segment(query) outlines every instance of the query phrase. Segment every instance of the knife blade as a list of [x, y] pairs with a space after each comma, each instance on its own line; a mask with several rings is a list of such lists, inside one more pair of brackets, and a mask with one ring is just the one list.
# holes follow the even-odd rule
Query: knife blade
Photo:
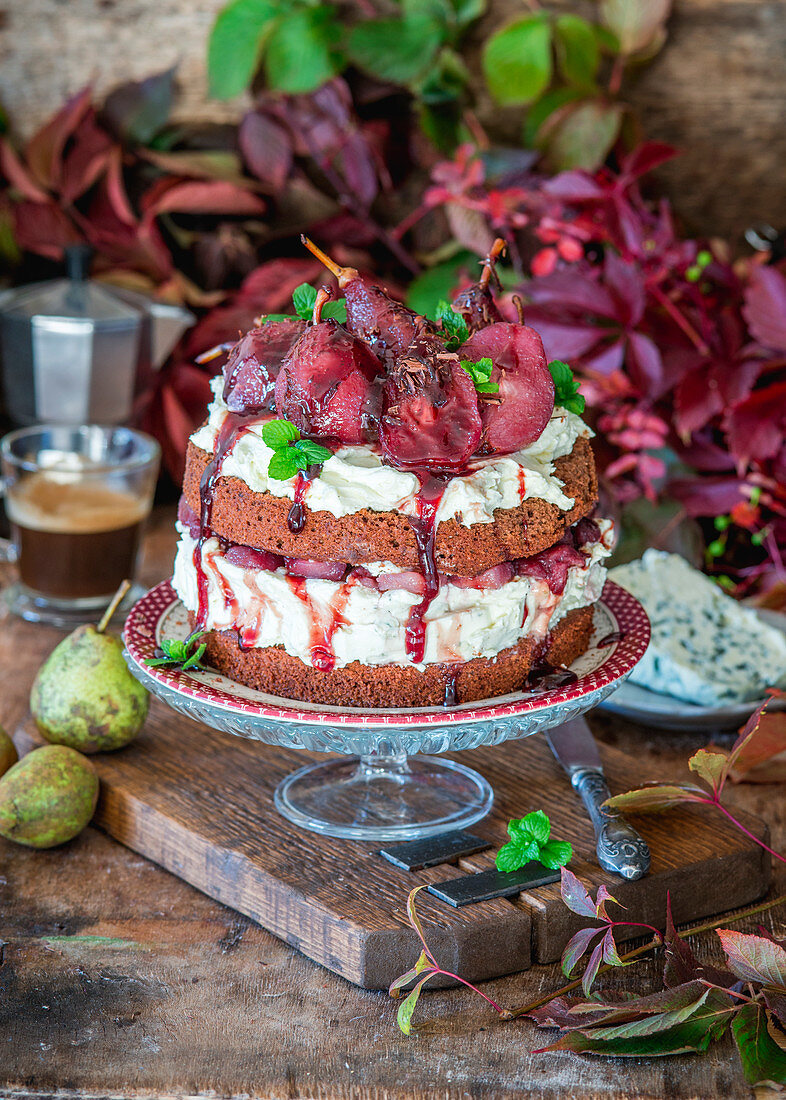
[[545, 735], [555, 757], [569, 776], [572, 786], [582, 800], [589, 814], [595, 833], [597, 858], [601, 867], [632, 881], [640, 878], [649, 871], [651, 857], [647, 844], [640, 835], [618, 812], [603, 808], [602, 803], [610, 797], [598, 749], [589, 726], [582, 716], [545, 731]]

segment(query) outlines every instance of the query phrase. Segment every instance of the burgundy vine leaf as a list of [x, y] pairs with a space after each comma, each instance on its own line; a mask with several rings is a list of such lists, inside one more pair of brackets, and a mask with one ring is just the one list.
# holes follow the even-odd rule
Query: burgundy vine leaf
[[50, 190], [58, 189], [61, 181], [61, 160], [63, 151], [67, 142], [90, 107], [92, 98], [92, 89], [87, 86], [70, 98], [59, 112], [39, 129], [28, 141], [25, 148], [25, 159], [33, 176], [44, 187]]
[[102, 107], [102, 118], [117, 136], [131, 143], [145, 144], [153, 140], [167, 123], [173, 104], [175, 92], [175, 66], [138, 81], [129, 81], [114, 88], [107, 97]]
[[689, 516], [716, 516], [730, 513], [733, 507], [748, 496], [744, 479], [737, 477], [718, 476], [700, 478], [671, 478], [668, 484], [669, 493], [684, 506]]
[[113, 142], [105, 130], [98, 124], [96, 113], [91, 106], [75, 132], [69, 149], [62, 165], [60, 191], [61, 201], [68, 206], [86, 192], [109, 166]]
[[606, 921], [610, 920], [606, 910], [606, 906], [609, 902], [613, 903], [621, 908], [625, 908], [609, 891], [605, 884], [601, 884], [598, 888], [596, 896], [595, 910], [597, 918]]
[[545, 193], [567, 203], [579, 203], [597, 201], [603, 199], [605, 195], [605, 191], [589, 172], [576, 169], [562, 172], [544, 182], [543, 189]]
[[582, 989], [586, 997], [589, 996], [591, 990], [598, 973], [599, 968], [604, 960], [605, 946], [605, 938], [597, 943], [590, 954], [582, 979]]
[[664, 985], [669, 989], [697, 979], [708, 981], [721, 986], [732, 987], [738, 980], [731, 971], [700, 963], [688, 942], [679, 936], [673, 920], [670, 898], [667, 894], [666, 925], [664, 936]]
[[776, 987], [763, 986], [762, 995], [765, 1002], [771, 1011], [779, 1020], [781, 1024], [786, 1027], [786, 991]]
[[426, 971], [433, 970], [433, 963], [423, 950], [417, 960], [413, 968], [394, 980], [391, 984], [388, 991], [390, 996], [394, 997], [398, 996], [401, 990], [417, 977]]
[[595, 936], [602, 933], [604, 929], [597, 927], [590, 927], [578, 930], [570, 939], [563, 952], [561, 962], [562, 970], [566, 977], [570, 978], [578, 962], [588, 949], [589, 945]]
[[14, 207], [14, 234], [19, 247], [57, 261], [62, 260], [64, 248], [70, 245], [84, 242], [84, 238], [71, 219], [54, 203], [21, 202]]
[[591, 918], [596, 918], [596, 907], [586, 889], [576, 875], [565, 867], [561, 867], [560, 895], [568, 909], [579, 915]]
[[773, 941], [757, 935], [741, 933], [730, 929], [718, 929], [717, 932], [731, 970], [740, 980], [758, 982], [781, 988], [786, 992], [786, 949]]
[[767, 708], [772, 699], [786, 697], [786, 693], [772, 689], [767, 697], [755, 710], [746, 723], [731, 750], [726, 761], [726, 773], [736, 782], [753, 769], [769, 761], [773, 757], [786, 750], [786, 712], [767, 713]]
[[25, 199], [35, 203], [45, 203], [49, 201], [49, 193], [37, 183], [28, 170], [7, 138], [0, 138], [0, 170], [10, 185], [18, 190]]
[[620, 186], [628, 185], [640, 177], [650, 172], [664, 163], [678, 155], [678, 149], [666, 143], [654, 141], [649, 141], [643, 143], [621, 160], [620, 172]]
[[142, 208], [148, 216], [159, 216], [164, 213], [196, 213], [260, 215], [266, 210], [264, 201], [247, 189], [226, 181], [193, 181], [175, 182], [165, 178], [147, 192], [142, 203]]
[[744, 304], [742, 312], [754, 337], [766, 347], [778, 351], [786, 351], [786, 277], [774, 266], [757, 266], [752, 273], [749, 284], [744, 291]]
[[786, 381], [774, 383], [753, 393], [743, 402], [730, 409], [724, 417], [724, 425], [732, 452], [737, 459], [738, 469], [752, 459], [762, 460], [774, 457], [781, 449], [786, 428]]
[[253, 111], [246, 114], [240, 125], [238, 136], [239, 143], [245, 162], [252, 173], [269, 186], [274, 193], [283, 188], [291, 170], [293, 162], [293, 152], [290, 135], [286, 129], [270, 115], [262, 111]]

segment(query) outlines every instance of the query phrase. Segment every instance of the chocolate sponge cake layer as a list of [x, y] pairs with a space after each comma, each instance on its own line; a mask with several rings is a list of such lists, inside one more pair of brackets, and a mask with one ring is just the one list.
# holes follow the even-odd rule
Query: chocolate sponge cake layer
[[[233, 542], [299, 558], [357, 564], [373, 561], [389, 561], [404, 568], [419, 568], [418, 546], [407, 517], [397, 512], [378, 512], [367, 509], [338, 518], [325, 511], [306, 511], [305, 526], [297, 534], [290, 531], [286, 522], [292, 501], [266, 493], [255, 493], [238, 477], [219, 477], [214, 490], [212, 524], [214, 532]], [[564, 512], [551, 503], [538, 498], [527, 499], [514, 509], [497, 509], [492, 523], [478, 523], [466, 528], [453, 517], [437, 526], [435, 556], [439, 572], [472, 577], [502, 562], [536, 554], [560, 540], [566, 528], [591, 512], [597, 501], [597, 478], [590, 442], [579, 437], [572, 452], [554, 462], [555, 474], [563, 481], [565, 494], [576, 501], [570, 512]], [[188, 504], [198, 515], [200, 511], [199, 483], [211, 455], [189, 443], [183, 489]]]
[[442, 705], [455, 676], [456, 701], [460, 703], [499, 696], [518, 690], [535, 662], [546, 660], [555, 665], [568, 665], [587, 649], [591, 633], [593, 613], [592, 607], [584, 607], [568, 613], [550, 634], [547, 649], [530, 637], [501, 652], [494, 658], [477, 658], [460, 665], [430, 664], [423, 669], [398, 665], [370, 666], [356, 662], [329, 672], [321, 672], [287, 653], [281, 646], [241, 650], [234, 632], [209, 632], [203, 636], [207, 646], [205, 661], [231, 679], [258, 690], [287, 698], [312, 702], [362, 707], [413, 707]]

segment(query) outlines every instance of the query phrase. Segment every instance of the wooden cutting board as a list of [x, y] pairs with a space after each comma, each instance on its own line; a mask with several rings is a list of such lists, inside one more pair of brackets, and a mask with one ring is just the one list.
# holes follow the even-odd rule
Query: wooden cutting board
[[[662, 925], [667, 891], [678, 923], [726, 911], [758, 899], [769, 889], [770, 861], [762, 849], [707, 811], [686, 809], [636, 820], [652, 851], [652, 872], [640, 882], [627, 883], [597, 867], [591, 823], [541, 736], [456, 754], [455, 758], [483, 773], [496, 792], [494, 809], [471, 831], [494, 842], [493, 851], [415, 873], [400, 870], [378, 856], [380, 844], [332, 839], [300, 829], [279, 816], [273, 805], [273, 789], [285, 775], [320, 755], [286, 750], [220, 733], [179, 715], [153, 699], [148, 723], [135, 743], [120, 752], [92, 757], [102, 780], [96, 823], [124, 845], [147, 857], [215, 899], [243, 913], [323, 966], [368, 989], [383, 988], [413, 964], [419, 949], [404, 909], [408, 892], [420, 882], [435, 882], [492, 866], [494, 849], [504, 842], [506, 821], [535, 809], [547, 810], [555, 838], [569, 840], [575, 849], [571, 868], [592, 890], [605, 881], [636, 920]], [[564, 907], [556, 884], [537, 888], [512, 900], [495, 900], [455, 909], [424, 892], [417, 903], [429, 940], [442, 965], [472, 981], [499, 976], [558, 959], [566, 941], [583, 922]], [[612, 791], [625, 791], [647, 780], [636, 760], [613, 748], [600, 747]], [[22, 752], [40, 742], [31, 722], [15, 738]], [[764, 823], [746, 817], [746, 825], [766, 837]]]

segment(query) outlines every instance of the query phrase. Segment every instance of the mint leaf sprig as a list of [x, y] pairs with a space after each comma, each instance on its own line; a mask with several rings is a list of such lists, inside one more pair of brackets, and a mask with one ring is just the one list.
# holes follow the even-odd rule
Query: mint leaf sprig
[[476, 361], [464, 359], [460, 360], [460, 365], [472, 378], [476, 391], [480, 393], [499, 393], [499, 384], [490, 382], [493, 366], [492, 359], [484, 357]]
[[440, 300], [436, 309], [436, 321], [441, 324], [442, 330], [446, 338], [446, 346], [448, 350], [454, 351], [464, 343], [469, 338], [469, 329], [463, 316], [455, 311], [447, 301]]
[[[307, 283], [302, 283], [293, 291], [293, 303], [297, 315], [304, 320], [311, 320], [317, 293], [316, 289]], [[347, 321], [346, 303], [344, 298], [328, 301], [322, 307], [321, 315], [323, 319], [334, 319], [343, 324]]]
[[303, 439], [299, 430], [290, 420], [276, 419], [266, 423], [262, 430], [263, 441], [273, 452], [268, 468], [268, 476], [277, 480], [287, 481], [300, 470], [304, 470], [311, 465], [323, 465], [332, 455], [332, 451], [310, 439]]
[[531, 862], [538, 862], [548, 869], [555, 870], [567, 864], [573, 855], [571, 843], [550, 839], [551, 825], [549, 818], [543, 811], [539, 810], [530, 813], [521, 819], [511, 819], [508, 823], [507, 830], [511, 840], [496, 853], [495, 861], [497, 869], [504, 872], [510, 872], [518, 870]]
[[150, 667], [168, 666], [173, 667], [179, 666], [182, 671], [186, 671], [190, 669], [203, 669], [207, 668], [200, 663], [206, 649], [206, 643], [197, 644], [203, 632], [198, 630], [194, 632], [184, 641], [175, 639], [162, 641], [160, 648], [164, 655], [163, 657], [145, 659], [144, 664]]
[[575, 381], [572, 370], [568, 364], [559, 360], [553, 360], [548, 365], [555, 387], [555, 405], [560, 406], [577, 415], [581, 415], [585, 412], [586, 403], [585, 398], [578, 392], [579, 384]]

